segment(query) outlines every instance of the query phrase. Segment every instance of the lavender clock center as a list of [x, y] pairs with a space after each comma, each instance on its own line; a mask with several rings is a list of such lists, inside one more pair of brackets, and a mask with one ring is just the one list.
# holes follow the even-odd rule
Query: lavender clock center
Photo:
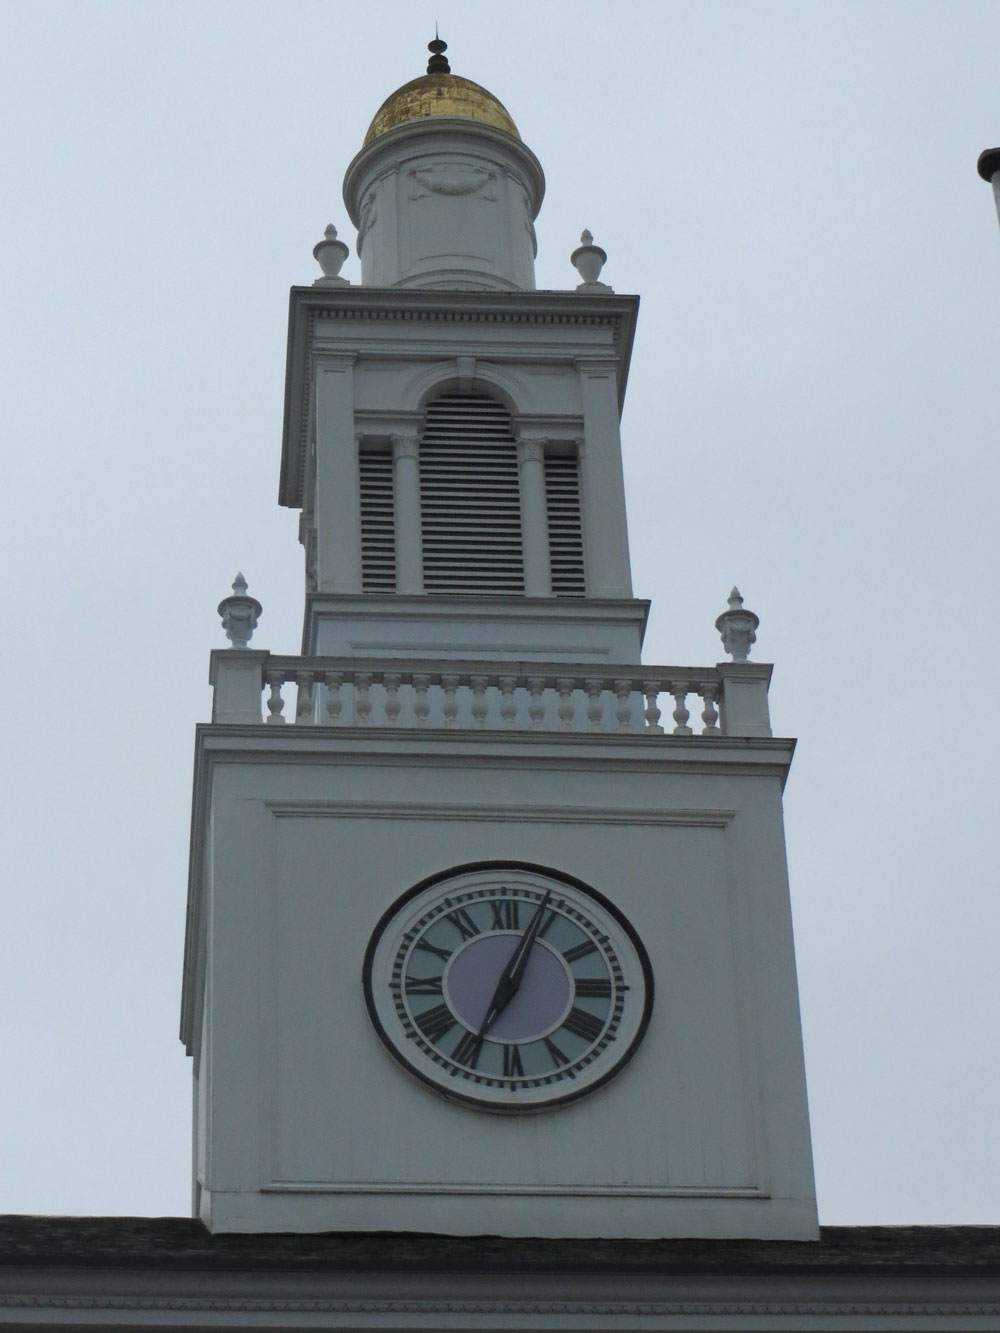
[[[561, 958], [542, 941], [535, 941], [518, 990], [490, 1028], [486, 1038], [497, 1041], [518, 1042], [538, 1038], [557, 1027], [568, 1010], [572, 996], [571, 982]], [[481, 936], [469, 942], [453, 956], [445, 976], [446, 996], [454, 1012], [470, 1030], [477, 1031], [485, 1016], [500, 977], [522, 937], [518, 932]]]

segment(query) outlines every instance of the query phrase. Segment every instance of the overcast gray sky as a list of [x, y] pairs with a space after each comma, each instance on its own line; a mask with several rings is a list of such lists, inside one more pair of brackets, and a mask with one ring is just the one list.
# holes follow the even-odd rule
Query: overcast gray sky
[[456, 72], [481, 82], [504, 101], [549, 178], [539, 225], [538, 286], [575, 285], [568, 257], [585, 225], [610, 254], [603, 278], [643, 299], [623, 428], [636, 594], [654, 600], [645, 660], [704, 665], [722, 656], [713, 623], [734, 580], [762, 621], [755, 656], [775, 663], [771, 710], [778, 733], [800, 737], [785, 807], [821, 1221], [832, 1223], [1000, 1222], [997, 913], [997, 366], [1000, 359], [1000, 240], [990, 190], [974, 174], [979, 149], [1000, 141], [997, 3], [564, 4], [379, 3], [365, 9], [318, 1], [0, 4], [0, 221], [3, 628], [9, 651], [4, 678], [2, 1041], [0, 1212], [187, 1214], [189, 1207], [189, 1069], [177, 1037], [194, 723], [209, 718], [208, 650], [224, 644], [214, 608], [241, 567], [265, 610], [254, 646], [298, 652], [303, 595], [295, 514], [276, 506], [288, 287], [317, 277], [310, 249], [330, 220], [352, 241], [341, 178], [381, 100], [422, 69], [437, 18]]

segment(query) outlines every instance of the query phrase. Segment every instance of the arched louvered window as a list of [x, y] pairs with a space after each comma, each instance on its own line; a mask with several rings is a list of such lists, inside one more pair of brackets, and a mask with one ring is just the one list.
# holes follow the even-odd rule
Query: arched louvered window
[[544, 465], [552, 593], [558, 597], [584, 597], [586, 592], [584, 572], [578, 456], [574, 454], [546, 454]]
[[420, 447], [420, 491], [424, 589], [429, 593], [486, 593], [515, 595], [524, 593], [524, 576], [517, 448], [508, 411], [499, 401], [480, 395], [446, 394], [428, 403]]
[[362, 587], [365, 592], [394, 592], [396, 587], [395, 530], [393, 459], [390, 451], [363, 449], [359, 453], [362, 573]]

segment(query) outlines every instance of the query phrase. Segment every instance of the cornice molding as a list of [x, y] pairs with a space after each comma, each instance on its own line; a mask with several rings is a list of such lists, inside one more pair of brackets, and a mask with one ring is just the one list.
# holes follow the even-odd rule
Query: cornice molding
[[[319, 356], [329, 355], [322, 345], [324, 324], [343, 327], [345, 322], [372, 324], [472, 325], [497, 328], [556, 326], [611, 329], [614, 349], [598, 355], [598, 362], [613, 364], [617, 377], [619, 408], [623, 406], [639, 301], [638, 296], [607, 293], [592, 295], [569, 291], [535, 291], [495, 292], [349, 287], [325, 288], [293, 287], [290, 293], [283, 441], [279, 503], [297, 508], [303, 502], [307, 437], [312, 385]], [[441, 361], [452, 368], [456, 366], [454, 346], [441, 346]], [[521, 349], [516, 360], [536, 356]], [[581, 354], [569, 351], [570, 360]], [[597, 363], [584, 357], [589, 366]], [[369, 349], [363, 355], [376, 355]]]
[[[566, 806], [543, 811], [536, 806], [516, 805], [504, 806], [411, 801], [404, 802], [339, 801], [276, 799], [264, 803], [276, 818], [299, 818], [428, 819], [467, 821], [488, 812], [493, 820], [523, 823], [592, 823], [620, 825], [696, 827], [724, 829], [735, 816], [735, 811], [721, 808], [671, 810], [644, 808], [629, 810], [608, 807]], [[590, 1194], [649, 1194], [656, 1197], [719, 1197], [760, 1198], [762, 1192], [756, 1187], [740, 1188], [685, 1187], [638, 1189], [601, 1189], [582, 1187], [560, 1191], [532, 1186], [527, 1191], [547, 1197], [553, 1193]], [[511, 1193], [509, 1189], [469, 1186], [476, 1193]], [[422, 1188], [441, 1190], [440, 1184], [428, 1184]], [[301, 1189], [301, 1184], [290, 1183], [284, 1188]]]
[[605, 1316], [622, 1318], [660, 1316], [717, 1317], [805, 1317], [822, 1320], [820, 1327], [835, 1328], [844, 1317], [867, 1319], [888, 1318], [897, 1329], [899, 1317], [948, 1318], [995, 1318], [1000, 1315], [1000, 1301], [910, 1301], [807, 1300], [785, 1301], [583, 1301], [449, 1300], [387, 1299], [202, 1297], [26, 1294], [0, 1297], [0, 1308], [14, 1310], [85, 1310], [280, 1313], [413, 1314], [427, 1318], [438, 1315]]

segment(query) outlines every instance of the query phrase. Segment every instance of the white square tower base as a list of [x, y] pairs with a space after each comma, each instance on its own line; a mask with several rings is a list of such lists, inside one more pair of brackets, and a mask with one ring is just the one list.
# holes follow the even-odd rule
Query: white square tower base
[[[195, 1208], [213, 1231], [377, 1230], [562, 1237], [816, 1237], [817, 1226], [781, 814], [781, 794], [793, 743], [765, 738], [663, 738], [487, 732], [438, 733], [216, 725], [199, 729], [196, 775], [191, 931], [186, 986], [196, 1070]], [[532, 1115], [497, 1115], [449, 1102], [411, 1076], [386, 1054], [369, 1019], [362, 991], [363, 950], [379, 917], [412, 885], [451, 866], [502, 859], [534, 862], [587, 882], [623, 911], [645, 942], [656, 984], [649, 1030], [633, 1060], [611, 1082], [571, 1105]]]

